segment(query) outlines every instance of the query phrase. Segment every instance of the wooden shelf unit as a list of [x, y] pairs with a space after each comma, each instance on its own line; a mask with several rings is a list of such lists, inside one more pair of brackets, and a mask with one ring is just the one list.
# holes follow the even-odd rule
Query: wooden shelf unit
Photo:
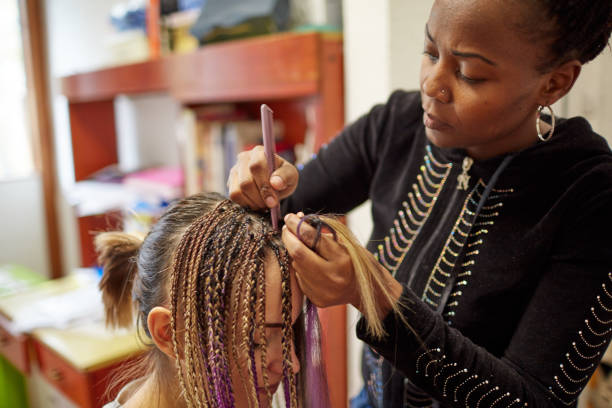
[[[163, 92], [168, 94], [184, 106], [188, 106], [228, 102], [235, 103], [258, 116], [258, 108], [261, 103], [268, 103], [275, 112], [275, 118], [285, 124], [285, 140], [291, 143], [302, 142], [306, 128], [306, 112], [314, 112], [315, 149], [331, 140], [344, 126], [343, 49], [341, 35], [311, 32], [307, 33], [284, 33], [206, 46], [190, 54], [164, 57], [149, 61], [68, 76], [61, 79], [62, 92], [68, 98], [75, 174], [76, 181], [84, 180], [96, 171], [118, 161], [113, 99], [118, 95]], [[325, 340], [323, 350], [326, 359], [332, 406], [337, 407], [347, 406], [346, 345], [346, 311], [344, 307], [335, 307], [320, 312]], [[79, 219], [83, 265], [90, 265], [95, 259], [89, 232], [104, 229], [102, 218], [89, 217]]]

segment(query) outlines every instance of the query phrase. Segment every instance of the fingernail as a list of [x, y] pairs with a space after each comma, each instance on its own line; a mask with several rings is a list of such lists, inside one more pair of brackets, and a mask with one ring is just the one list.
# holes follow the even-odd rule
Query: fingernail
[[286, 214], [284, 218], [284, 221], [287, 222], [289, 220], [290, 214]]
[[280, 189], [284, 188], [284, 180], [280, 177], [275, 175], [270, 178], [270, 182], [275, 188]]
[[265, 200], [266, 205], [269, 207], [274, 207], [276, 205], [276, 201], [274, 197], [272, 196], [268, 196]]

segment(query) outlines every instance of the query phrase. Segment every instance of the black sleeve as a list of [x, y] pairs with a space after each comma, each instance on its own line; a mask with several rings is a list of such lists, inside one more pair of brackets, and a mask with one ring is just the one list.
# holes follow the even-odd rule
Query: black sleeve
[[540, 280], [503, 356], [495, 356], [446, 324], [442, 317], [427, 306], [409, 289], [405, 287], [401, 300], [401, 312], [411, 327], [406, 327], [395, 313], [390, 313], [383, 322], [388, 336], [380, 342], [367, 336], [363, 317], [357, 327], [357, 334], [413, 382], [445, 406], [460, 407], [558, 407], [575, 406], [577, 398], [601, 359], [612, 334], [612, 194], [609, 188], [579, 198], [583, 202], [567, 215], [567, 222], [559, 235]]
[[344, 214], [368, 199], [372, 181], [382, 154], [391, 137], [389, 130], [392, 126], [391, 122], [396, 119], [399, 104], [403, 110], [410, 110], [418, 102], [416, 94], [396, 91], [390, 97], [386, 104], [374, 106], [371, 111], [347, 127], [327, 145], [323, 146], [317, 155], [302, 168], [299, 175], [299, 184], [294, 194], [281, 203], [282, 213], [302, 211], [306, 213], [318, 212]]

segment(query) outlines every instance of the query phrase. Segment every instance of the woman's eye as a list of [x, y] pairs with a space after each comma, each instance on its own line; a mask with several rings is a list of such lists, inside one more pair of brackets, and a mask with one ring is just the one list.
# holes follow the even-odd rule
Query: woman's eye
[[431, 62], [436, 62], [438, 59], [439, 58], [432, 53], [426, 50], [424, 52], [423, 50], [423, 55], [427, 56], [429, 60], [433, 61]]
[[472, 84], [476, 84], [480, 83], [484, 81], [484, 79], [482, 79], [472, 78], [465, 75], [459, 70], [457, 72], [457, 76], [462, 80], [468, 83]]

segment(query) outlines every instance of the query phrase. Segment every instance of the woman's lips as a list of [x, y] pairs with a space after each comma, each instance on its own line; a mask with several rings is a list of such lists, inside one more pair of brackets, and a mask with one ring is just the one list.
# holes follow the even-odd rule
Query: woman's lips
[[450, 127], [451, 126], [446, 123], [439, 120], [439, 119], [432, 115], [427, 113], [428, 112], [424, 112], [423, 118], [423, 122], [426, 127], [433, 130], [442, 130], [450, 128]]

